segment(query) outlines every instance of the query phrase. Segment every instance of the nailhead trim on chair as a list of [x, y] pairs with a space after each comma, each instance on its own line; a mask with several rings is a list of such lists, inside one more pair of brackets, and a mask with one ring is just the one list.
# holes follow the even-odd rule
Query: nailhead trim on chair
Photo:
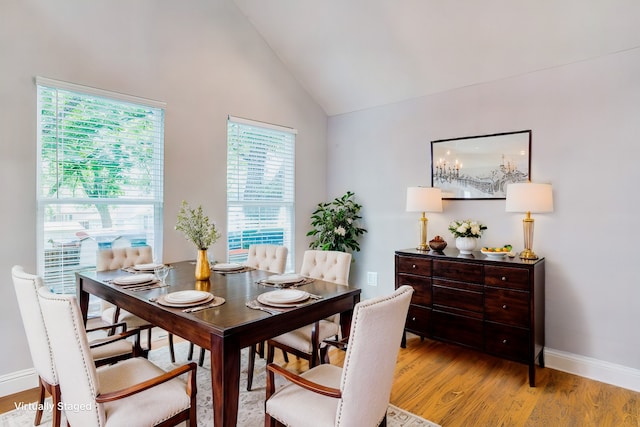
[[[97, 395], [96, 385], [91, 380], [91, 375], [89, 375], [89, 370], [86, 364], [86, 360], [83, 360], [83, 368], [89, 384], [91, 384], [92, 394]], [[56, 298], [54, 293], [54, 297], [50, 299], [52, 299], [65, 303], [66, 307], [65, 308], [70, 312], [69, 317], [72, 317], [73, 315], [69, 300], [58, 298]], [[74, 334], [76, 341], [77, 346], [81, 347], [82, 344], [81, 335], [78, 330], [76, 325], [74, 328]], [[96, 424], [100, 426], [100, 418], [97, 405], [95, 409], [96, 420]]]
[[[405, 285], [407, 289], [400, 293], [395, 294], [391, 294], [387, 296], [376, 301], [370, 302], [365, 301], [361, 302], [361, 306], [373, 306], [379, 304], [384, 303], [400, 296], [409, 291], [410, 287]], [[344, 385], [342, 382], [346, 376], [350, 363], [351, 354], [349, 351], [345, 358], [343, 364], [343, 371], [341, 383], [340, 388], [342, 390]], [[355, 329], [357, 324], [359, 320], [360, 313], [358, 311], [358, 316], [352, 319], [351, 330]], [[337, 413], [336, 422], [340, 419], [342, 412], [342, 406], [343, 405], [339, 404], [338, 415]], [[379, 422], [383, 421], [381, 419]]]

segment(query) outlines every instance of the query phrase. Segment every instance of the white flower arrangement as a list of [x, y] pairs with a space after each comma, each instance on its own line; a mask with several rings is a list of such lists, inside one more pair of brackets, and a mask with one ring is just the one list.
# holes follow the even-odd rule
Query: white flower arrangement
[[482, 236], [482, 232], [488, 228], [485, 225], [473, 220], [456, 220], [449, 223], [448, 229], [456, 238], [461, 237], [468, 237], [479, 238]]

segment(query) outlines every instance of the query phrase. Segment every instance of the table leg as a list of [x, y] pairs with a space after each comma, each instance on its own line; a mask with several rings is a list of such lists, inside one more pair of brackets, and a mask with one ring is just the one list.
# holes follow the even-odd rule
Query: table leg
[[240, 355], [241, 349], [238, 343], [233, 340], [211, 335], [211, 371], [213, 400], [214, 422], [214, 427], [235, 427], [237, 422], [239, 399], [240, 361]]
[[89, 298], [89, 294], [83, 288], [83, 280], [78, 276], [76, 276], [76, 281], [77, 297], [83, 319], [85, 326], [86, 326], [88, 315]]

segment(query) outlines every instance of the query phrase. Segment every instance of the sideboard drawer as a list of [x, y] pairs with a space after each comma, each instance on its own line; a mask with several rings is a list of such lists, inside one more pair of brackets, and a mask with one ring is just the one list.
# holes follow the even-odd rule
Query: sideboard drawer
[[530, 353], [529, 344], [530, 334], [529, 330], [486, 322], [485, 325], [485, 351], [498, 356], [522, 362], [527, 362], [527, 357]]
[[483, 347], [483, 322], [479, 319], [475, 319], [464, 316], [447, 313], [434, 309], [432, 313], [432, 331], [434, 338], [463, 345], [481, 350]]
[[453, 280], [481, 283], [482, 281], [483, 267], [481, 264], [474, 264], [458, 262], [438, 260], [433, 260], [433, 275], [435, 276]]
[[432, 271], [432, 264], [430, 259], [425, 259], [413, 257], [397, 256], [397, 272], [401, 274], [412, 274], [417, 275], [430, 276]]
[[529, 307], [530, 296], [528, 292], [516, 291], [487, 287], [485, 290], [485, 316], [486, 320], [515, 326], [528, 327], [531, 323]]
[[483, 289], [481, 285], [459, 282], [453, 282], [435, 279], [433, 281], [433, 304], [444, 307], [449, 307], [476, 313], [478, 313], [480, 318], [483, 310]]
[[524, 290], [529, 290], [529, 273], [526, 269], [506, 267], [485, 266], [485, 279], [484, 281], [485, 285], [499, 287]]
[[427, 306], [431, 305], [432, 299], [431, 279], [425, 277], [402, 274], [397, 277], [398, 286], [407, 285], [411, 286], [414, 290], [411, 300], [413, 304]]
[[431, 317], [431, 309], [426, 308], [418, 306], [412, 304], [409, 308], [407, 316], [406, 325], [406, 329], [410, 331], [418, 334], [422, 336], [429, 336], [430, 334], [429, 328]]

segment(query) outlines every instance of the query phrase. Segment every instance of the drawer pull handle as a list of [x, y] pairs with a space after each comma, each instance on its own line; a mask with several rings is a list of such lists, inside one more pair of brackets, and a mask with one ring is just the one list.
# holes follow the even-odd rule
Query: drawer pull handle
[[506, 310], [508, 307], [505, 303], [502, 307], [502, 308]]
[[507, 280], [506, 276], [502, 276], [501, 279], [503, 281], [507, 281]]
[[414, 265], [413, 263], [412, 268], [415, 269], [416, 267], [415, 263]]
[[413, 316], [411, 320], [414, 322], [416, 321], [416, 318], [414, 317]]
[[503, 344], [507, 344], [508, 343], [507, 339], [503, 339], [502, 342]]

